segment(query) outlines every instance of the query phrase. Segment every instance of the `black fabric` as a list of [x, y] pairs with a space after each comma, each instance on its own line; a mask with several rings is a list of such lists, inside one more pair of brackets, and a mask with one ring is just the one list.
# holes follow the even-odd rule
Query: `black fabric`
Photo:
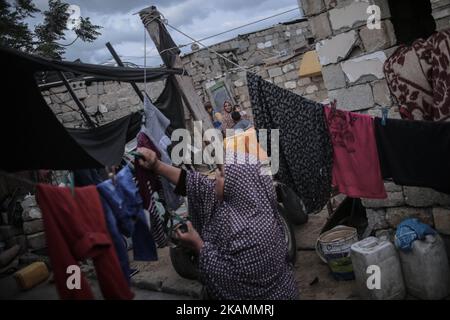
[[395, 183], [399, 185], [431, 188], [444, 193], [450, 194], [450, 123], [446, 122], [432, 122], [388, 119], [385, 126], [382, 125], [380, 118], [375, 118], [375, 130], [379, 157], [382, 174], [385, 179], [392, 178]]
[[[329, 199], [331, 194], [333, 151], [331, 140], [325, 119], [324, 106], [276, 86], [253, 74], [247, 73], [247, 79], [256, 129], [267, 129], [270, 133], [270, 129], [280, 129], [279, 144], [279, 170], [275, 178], [293, 189], [303, 202], [307, 213], [321, 211]], [[267, 154], [272, 157], [272, 146], [269, 139]]]
[[101, 163], [88, 154], [67, 132], [47, 105], [36, 84], [32, 68], [30, 68], [30, 63], [25, 63], [15, 55], [11, 55], [10, 51], [0, 50], [0, 67], [4, 76], [8, 78], [1, 87], [1, 96], [3, 101], [1, 105], [0, 130], [0, 146], [2, 153], [0, 160], [0, 169], [11, 172], [26, 170], [50, 169], [57, 170], [70, 170], [102, 167]]
[[119, 165], [122, 159], [124, 152], [125, 144], [136, 137], [140, 129], [142, 118], [142, 113], [135, 113], [109, 123], [100, 127], [90, 129], [66, 128], [69, 133], [92, 157], [105, 166]]
[[170, 126], [172, 129], [185, 128], [185, 118], [184, 109], [182, 101], [174, 76], [169, 76], [166, 81], [165, 87], [163, 91], [154, 104], [170, 121]]
[[[79, 75], [93, 76], [96, 81], [105, 81], [109, 80], [131, 82], [144, 82], [144, 73], [147, 81], [154, 81], [161, 80], [172, 74], [182, 74], [182, 69], [156, 68], [137, 68], [121, 67], [97, 65], [75, 62], [71, 62], [48, 59], [34, 55], [27, 54], [16, 50], [5, 48], [0, 48], [0, 56], [5, 63], [9, 62], [15, 65], [19, 64], [30, 72], [47, 71], [60, 71], [73, 73]], [[19, 70], [11, 70], [16, 73]], [[8, 77], [13, 76], [8, 73]]]
[[174, 66], [176, 56], [180, 54], [180, 50], [177, 46], [168, 32], [164, 24], [160, 21], [158, 21], [159, 28], [160, 46], [160, 54], [163, 61], [166, 66], [170, 68]]
[[175, 189], [174, 188], [174, 192], [178, 195], [183, 196], [185, 197], [187, 194], [186, 182], [187, 174], [186, 170], [182, 169], [181, 168], [181, 173]]

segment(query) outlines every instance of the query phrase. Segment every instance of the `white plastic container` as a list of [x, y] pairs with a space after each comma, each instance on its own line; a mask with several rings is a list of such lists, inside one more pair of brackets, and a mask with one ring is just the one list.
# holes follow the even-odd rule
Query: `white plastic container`
[[444, 243], [440, 236], [434, 236], [428, 235], [423, 241], [419, 240], [414, 241], [412, 245], [412, 251], [408, 253], [400, 251], [400, 258], [405, 281], [406, 288], [409, 294], [418, 298], [428, 300], [436, 300], [446, 298], [449, 294], [449, 266]]
[[[386, 240], [381, 240], [375, 237], [369, 237], [352, 245], [351, 250], [351, 257], [356, 281], [361, 298], [373, 300], [388, 300], [405, 299], [406, 292], [399, 257], [394, 245], [390, 242]], [[374, 277], [379, 277], [379, 288], [376, 287], [376, 281]]]

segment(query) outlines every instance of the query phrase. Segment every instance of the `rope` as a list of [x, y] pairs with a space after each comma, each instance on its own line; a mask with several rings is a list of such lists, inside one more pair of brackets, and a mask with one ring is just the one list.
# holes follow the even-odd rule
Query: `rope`
[[167, 22], [166, 24], [171, 28], [176, 31], [193, 41], [193, 43], [199, 44], [210, 52], [214, 53], [215, 54], [228, 62], [233, 65], [237, 68], [243, 71], [254, 74], [256, 74], [248, 70], [248, 67], [245, 67], [241, 66], [218, 52], [212, 49], [206, 45], [190, 36], [185, 33], [177, 28], [171, 25]]

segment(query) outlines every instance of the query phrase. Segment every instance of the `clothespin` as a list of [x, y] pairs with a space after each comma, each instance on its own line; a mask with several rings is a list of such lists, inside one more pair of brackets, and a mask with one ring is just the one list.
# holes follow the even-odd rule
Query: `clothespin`
[[108, 173], [109, 180], [110, 178], [114, 186], [116, 183], [116, 178], [115, 167], [113, 166], [110, 167], [107, 167], [105, 168], [107, 173]]
[[75, 172], [71, 171], [69, 173], [69, 187], [71, 191], [73, 197], [74, 195], [75, 197], [75, 192], [74, 188], [75, 189], [74, 177], [74, 173]]
[[382, 110], [382, 120], [381, 122], [382, 126], [386, 126], [386, 124], [388, 116], [389, 109], [387, 107], [383, 107]]
[[337, 109], [337, 100], [335, 99], [330, 103], [331, 109], [331, 114], [333, 117], [336, 113]]

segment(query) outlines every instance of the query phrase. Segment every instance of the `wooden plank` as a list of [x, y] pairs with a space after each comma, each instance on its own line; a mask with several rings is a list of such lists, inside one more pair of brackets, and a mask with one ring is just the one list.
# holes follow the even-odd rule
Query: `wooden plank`
[[[203, 129], [204, 131], [213, 127], [211, 119], [207, 112], [205, 111], [203, 103], [195, 90], [192, 80], [188, 75], [175, 75], [176, 82], [184, 103], [187, 108], [192, 115], [193, 119], [197, 121], [202, 121]], [[144, 9], [139, 12], [141, 19], [157, 49], [160, 54], [163, 49], [159, 42], [160, 23], [161, 15], [157, 10], [155, 6], [151, 6], [151, 7]], [[177, 54], [174, 65], [170, 67], [183, 69], [183, 64], [180, 56]]]

